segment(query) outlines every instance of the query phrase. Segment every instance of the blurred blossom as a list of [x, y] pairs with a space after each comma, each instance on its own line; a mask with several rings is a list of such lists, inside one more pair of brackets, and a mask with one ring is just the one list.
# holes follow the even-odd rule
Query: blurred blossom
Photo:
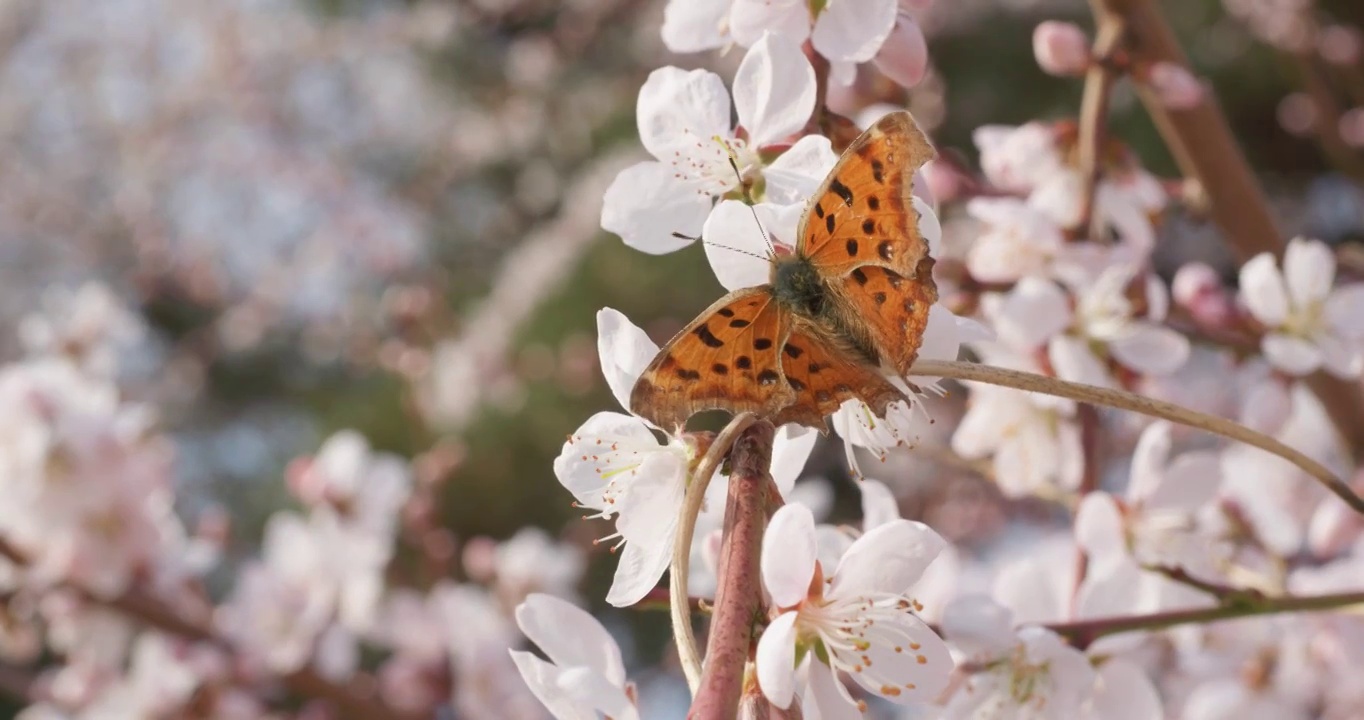
[[1072, 23], [1056, 21], [1043, 21], [1033, 31], [1033, 47], [1034, 55], [1040, 67], [1047, 73], [1061, 77], [1081, 75], [1087, 70], [1091, 60], [1089, 46], [1089, 40], [1082, 29]]
[[557, 720], [571, 720], [603, 714], [607, 717], [623, 720], [635, 720], [639, 717], [633, 684], [627, 681], [619, 647], [601, 624], [589, 614], [567, 602], [552, 596], [532, 594], [515, 610], [518, 627], [550, 658], [548, 663], [527, 651], [511, 651], [522, 676], [540, 701], [548, 708]]
[[1174, 110], [1189, 110], [1202, 102], [1206, 91], [1201, 82], [1182, 66], [1171, 62], [1158, 62], [1150, 68], [1147, 80], [1160, 102], [1168, 108]]

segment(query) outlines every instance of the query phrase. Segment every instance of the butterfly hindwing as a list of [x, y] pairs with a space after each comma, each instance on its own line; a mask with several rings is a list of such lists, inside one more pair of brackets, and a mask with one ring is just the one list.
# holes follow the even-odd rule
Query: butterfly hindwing
[[801, 221], [797, 237], [797, 254], [808, 257], [825, 277], [841, 277], [857, 267], [870, 265], [888, 268], [903, 276], [912, 276], [918, 261], [927, 255], [929, 246], [918, 230], [919, 213], [912, 204], [912, 174], [936, 153], [908, 112], [894, 112], [883, 117], [851, 144], [814, 196]]
[[847, 311], [856, 318], [858, 328], [864, 332], [882, 362], [894, 368], [901, 377], [907, 376], [919, 350], [931, 307], [937, 300], [937, 289], [932, 277], [933, 258], [925, 256], [920, 262], [913, 277], [904, 277], [888, 269], [870, 266], [855, 269], [843, 280], [840, 301], [847, 304]]
[[898, 400], [907, 400], [904, 394], [884, 377], [875, 366], [865, 361], [856, 350], [843, 346], [810, 321], [796, 316], [795, 325], [782, 349], [781, 364], [786, 381], [794, 392], [794, 400], [773, 418], [775, 424], [794, 422], [821, 430], [826, 429], [824, 418], [835, 411], [848, 399], [858, 399], [868, 404], [877, 415], [883, 416], [889, 403]]
[[795, 400], [795, 393], [782, 375], [779, 353], [790, 332], [791, 314], [775, 301], [768, 285], [735, 291], [717, 301], [677, 335], [658, 354], [631, 390], [630, 410], [669, 432], [685, 423], [694, 412], [721, 408], [735, 414], [750, 411], [769, 418]]

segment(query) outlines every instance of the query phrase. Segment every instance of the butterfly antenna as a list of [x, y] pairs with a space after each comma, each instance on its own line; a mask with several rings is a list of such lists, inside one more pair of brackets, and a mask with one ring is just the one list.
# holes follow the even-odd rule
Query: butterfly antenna
[[679, 232], [672, 232], [671, 236], [681, 239], [700, 242], [704, 244], [746, 255], [767, 261], [771, 259], [745, 250], [724, 245], [707, 240], [699, 236], [695, 237], [686, 235]]
[[753, 206], [753, 202], [749, 193], [749, 189], [743, 179], [742, 174], [737, 166], [737, 162], [731, 149], [728, 156], [729, 162], [739, 181], [739, 185], [743, 192], [746, 203], [748, 205], [756, 223], [771, 254], [768, 259], [772, 259], [776, 258], [777, 254], [775, 247], [766, 232], [757, 216]]

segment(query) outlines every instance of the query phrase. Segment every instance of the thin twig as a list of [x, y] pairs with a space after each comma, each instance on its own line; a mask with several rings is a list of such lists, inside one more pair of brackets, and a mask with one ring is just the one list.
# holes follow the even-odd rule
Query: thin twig
[[1191, 575], [1183, 566], [1156, 564], [1142, 566], [1144, 570], [1159, 574], [1174, 582], [1181, 584], [1212, 596], [1222, 605], [1234, 604], [1247, 601], [1261, 601], [1266, 596], [1258, 590], [1251, 588], [1240, 588], [1204, 580]]
[[737, 440], [758, 418], [752, 413], [742, 413], [734, 417], [713, 441], [692, 473], [682, 504], [669, 575], [670, 607], [674, 638], [683, 670], [692, 693], [696, 692], [701, 682], [702, 663], [691, 625], [691, 603], [687, 586], [690, 555], [696, 522], [702, 507], [709, 482]]
[[755, 622], [759, 619], [763, 600], [760, 570], [761, 545], [770, 509], [779, 500], [769, 472], [775, 430], [772, 423], [764, 420], [752, 424], [735, 442], [731, 457], [731, 471], [727, 497], [722, 546], [718, 563], [716, 596], [704, 672], [689, 714], [690, 720], [732, 720], [736, 717], [755, 632]]
[[1250, 445], [1287, 460], [1314, 478], [1358, 512], [1364, 513], [1364, 499], [1355, 494], [1350, 486], [1312, 458], [1274, 438], [1226, 419], [1202, 413], [1174, 404], [1124, 391], [1071, 382], [1031, 373], [961, 361], [920, 360], [913, 366], [913, 375], [975, 381], [1070, 399], [1075, 401], [1123, 409], [1201, 429]]
[[1266, 598], [1258, 602], [1246, 602], [1211, 608], [1162, 612], [1143, 615], [1119, 616], [1049, 624], [1044, 626], [1068, 639], [1072, 645], [1082, 649], [1101, 637], [1124, 632], [1159, 630], [1179, 625], [1210, 622], [1257, 615], [1293, 612], [1310, 612], [1332, 610], [1364, 604], [1364, 592], [1347, 593], [1305, 597], [1286, 597]]
[[1083, 188], [1080, 214], [1076, 229], [1092, 240], [1100, 237], [1096, 227], [1095, 201], [1099, 182], [1103, 173], [1102, 159], [1107, 132], [1107, 118], [1110, 99], [1118, 74], [1112, 63], [1113, 54], [1121, 47], [1125, 26], [1120, 17], [1111, 16], [1108, 21], [1101, 23], [1092, 53], [1094, 59], [1086, 75], [1080, 115], [1078, 145], [1080, 166], [1083, 177]]

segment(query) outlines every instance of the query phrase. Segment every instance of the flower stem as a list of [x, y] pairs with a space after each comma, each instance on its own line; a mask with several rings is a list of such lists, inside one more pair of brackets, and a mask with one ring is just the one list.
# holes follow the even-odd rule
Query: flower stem
[[1308, 612], [1338, 609], [1364, 604], [1364, 591], [1306, 597], [1273, 597], [1234, 603], [1212, 608], [1163, 612], [1141, 615], [1107, 617], [1060, 623], [1046, 624], [1048, 628], [1065, 637], [1075, 646], [1082, 649], [1101, 637], [1122, 632], [1159, 630], [1183, 624], [1204, 623], [1257, 615], [1291, 612]]
[[714, 439], [693, 471], [682, 504], [669, 575], [670, 608], [674, 637], [682, 667], [690, 689], [694, 695], [700, 686], [702, 671], [701, 659], [691, 624], [691, 604], [687, 586], [690, 555], [695, 528], [709, 482], [742, 433], [758, 420], [753, 413], [741, 413], [733, 418], [726, 428]]
[[1076, 230], [1091, 239], [1101, 237], [1094, 226], [1095, 215], [1094, 210], [1097, 187], [1103, 171], [1102, 158], [1107, 132], [1107, 118], [1111, 95], [1118, 75], [1111, 58], [1121, 46], [1125, 25], [1118, 19], [1112, 22], [1102, 24], [1092, 51], [1094, 61], [1086, 74], [1080, 115], [1078, 144], [1080, 164], [1084, 182], [1080, 216]]
[[[1143, 104], [1185, 177], [1197, 180], [1208, 199], [1210, 213], [1233, 252], [1243, 262], [1264, 251], [1281, 257], [1287, 245], [1264, 193], [1233, 136], [1224, 113], [1211, 95], [1192, 109], [1167, 110], [1150, 87], [1137, 86]], [[1171, 62], [1187, 69], [1189, 64], [1158, 2], [1151, 0], [1089, 0], [1098, 27], [1120, 22], [1126, 29], [1125, 46], [1137, 63]], [[1357, 462], [1364, 459], [1364, 396], [1359, 387], [1319, 371], [1305, 380], [1309, 388], [1317, 395], [1341, 435], [1346, 439]]]
[[1357, 512], [1364, 513], [1364, 499], [1355, 494], [1350, 486], [1312, 458], [1274, 438], [1226, 419], [1199, 412], [1174, 404], [1124, 391], [1071, 382], [1031, 373], [961, 361], [920, 360], [913, 366], [913, 375], [975, 381], [1065, 398], [1080, 402], [1123, 409], [1197, 428], [1253, 446], [1287, 460], [1313, 477]]
[[731, 470], [727, 496], [722, 545], [718, 562], [716, 598], [708, 645], [706, 666], [689, 714], [690, 720], [732, 720], [736, 717], [744, 685], [745, 667], [751, 652], [755, 623], [762, 609], [762, 588], [760, 572], [761, 545], [770, 510], [779, 500], [769, 473], [775, 429], [767, 420], [752, 424], [735, 442], [731, 457]]

